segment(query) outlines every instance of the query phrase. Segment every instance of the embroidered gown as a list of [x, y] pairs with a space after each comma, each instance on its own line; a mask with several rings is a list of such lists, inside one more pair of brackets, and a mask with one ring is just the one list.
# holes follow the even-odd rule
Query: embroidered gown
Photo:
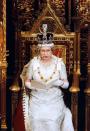
[[[29, 87], [31, 88], [30, 99], [27, 94], [23, 99], [23, 108], [25, 123], [25, 127], [26, 131], [74, 131], [72, 121], [72, 116], [70, 110], [65, 106], [63, 98], [63, 94], [60, 88], [60, 87], [52, 85], [52, 87], [46, 87], [42, 89], [40, 89], [34, 90], [33, 87]], [[50, 65], [46, 66], [40, 61], [40, 57], [35, 57], [30, 61], [27, 73], [27, 78], [31, 80], [32, 79], [43, 82], [42, 81], [41, 76], [44, 76], [44, 79], [49, 79], [52, 75], [52, 79], [48, 80], [49, 82], [56, 78], [59, 79], [67, 79], [66, 69], [64, 64], [61, 58], [57, 58], [57, 57], [53, 55], [52, 57], [52, 61]]]

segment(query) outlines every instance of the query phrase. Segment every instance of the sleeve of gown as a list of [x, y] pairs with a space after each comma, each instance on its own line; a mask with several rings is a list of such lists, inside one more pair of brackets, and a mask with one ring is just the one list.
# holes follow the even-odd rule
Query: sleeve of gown
[[31, 81], [33, 77], [33, 60], [31, 60], [27, 69], [26, 76], [25, 85], [28, 89], [32, 89], [31, 84], [30, 80]]
[[61, 65], [60, 74], [60, 79], [67, 79], [67, 76], [66, 67], [63, 61], [61, 61]]
[[31, 80], [33, 76], [33, 60], [31, 60], [27, 70], [26, 77], [28, 80]]
[[61, 61], [61, 65], [60, 69], [61, 67], [60, 72], [60, 80], [64, 81], [63, 82], [62, 86], [61, 87], [66, 89], [67, 87], [68, 89], [69, 83], [67, 77], [66, 67], [63, 61]]
[[30, 63], [27, 70], [26, 77], [25, 85], [28, 89], [35, 90], [36, 90], [36, 88], [31, 86], [31, 81], [33, 78], [34, 67], [36, 63], [34, 63], [35, 61], [35, 59], [32, 59], [30, 62]]

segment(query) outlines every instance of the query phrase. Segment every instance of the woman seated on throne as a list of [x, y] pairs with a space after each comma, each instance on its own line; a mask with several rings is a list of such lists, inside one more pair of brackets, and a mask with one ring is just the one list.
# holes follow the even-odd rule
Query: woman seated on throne
[[[17, 117], [19, 120], [18, 115], [16, 116], [15, 121], [14, 120], [15, 126], [14, 124], [15, 131], [60, 131], [74, 131], [73, 125], [72, 122], [72, 116], [70, 111], [66, 106], [63, 99], [63, 94], [61, 90], [61, 88], [67, 89], [69, 85], [69, 83], [67, 79], [67, 76], [65, 64], [63, 62], [62, 58], [59, 58], [53, 55], [52, 53], [52, 49], [54, 46], [54, 44], [52, 42], [53, 36], [51, 33], [47, 33], [47, 25], [45, 24], [43, 24], [43, 33], [37, 36], [39, 44], [38, 43], [39, 52], [39, 56], [35, 57], [28, 63], [28, 67], [26, 75], [26, 78], [24, 82], [25, 84], [25, 89], [29, 89], [32, 90], [28, 93], [30, 94], [23, 94], [22, 105], [23, 112], [22, 114], [24, 118], [24, 123], [23, 130], [21, 129], [20, 128], [20, 121], [17, 122]], [[16, 122], [19, 125], [18, 126], [17, 130], [16, 128]], [[17, 114], [18, 114], [18, 110], [17, 109]]]

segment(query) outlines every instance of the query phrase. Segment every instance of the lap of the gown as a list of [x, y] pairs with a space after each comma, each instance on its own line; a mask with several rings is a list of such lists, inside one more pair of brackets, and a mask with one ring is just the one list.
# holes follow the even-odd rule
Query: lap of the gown
[[60, 131], [60, 126], [57, 122], [48, 120], [49, 121], [43, 121], [36, 120], [32, 121], [32, 130], [35, 131]]
[[67, 107], [65, 110], [65, 116], [63, 121], [61, 125], [61, 131], [74, 131], [72, 120], [72, 116], [71, 112]]

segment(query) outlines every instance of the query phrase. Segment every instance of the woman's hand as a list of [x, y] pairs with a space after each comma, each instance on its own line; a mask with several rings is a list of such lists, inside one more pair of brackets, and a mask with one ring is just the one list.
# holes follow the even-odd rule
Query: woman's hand
[[53, 86], [62, 86], [64, 84], [63, 80], [58, 80], [60, 79], [56, 80], [53, 84]]
[[26, 80], [25, 83], [25, 87], [29, 88], [30, 90], [31, 88], [31, 84], [30, 80]]
[[68, 80], [58, 80], [60, 79], [56, 80], [53, 84], [53, 86], [59, 86], [65, 89], [67, 89], [69, 85], [69, 84]]
[[25, 83], [25, 87], [32, 90], [37, 90], [35, 88], [31, 86], [31, 81], [30, 80], [26, 80]]

